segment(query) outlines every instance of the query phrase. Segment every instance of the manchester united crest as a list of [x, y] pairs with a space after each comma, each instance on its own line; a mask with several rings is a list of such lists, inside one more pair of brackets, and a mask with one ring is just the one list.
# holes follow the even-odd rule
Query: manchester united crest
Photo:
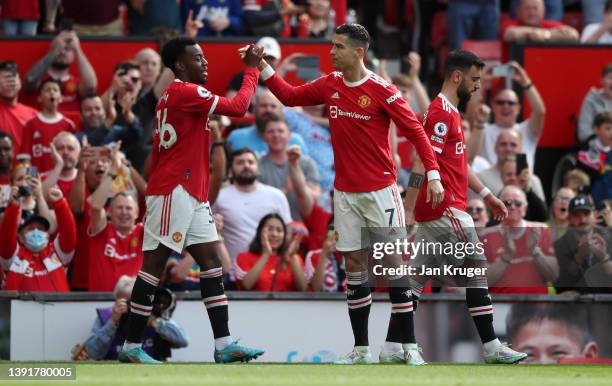
[[130, 242], [132, 248], [136, 248], [137, 247], [139, 243], [139, 239], [137, 238], [132, 238], [132, 240]]
[[370, 97], [366, 95], [359, 96], [358, 103], [361, 108], [365, 108], [369, 106], [371, 103], [371, 99]]
[[180, 232], [175, 232], [172, 237], [172, 238], [175, 243], [179, 243], [182, 239], [183, 236], [182, 235]]

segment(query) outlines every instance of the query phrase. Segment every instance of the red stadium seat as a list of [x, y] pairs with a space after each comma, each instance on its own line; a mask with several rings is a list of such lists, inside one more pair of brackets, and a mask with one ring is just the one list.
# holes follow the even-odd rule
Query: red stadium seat
[[500, 61], [502, 54], [502, 46], [500, 40], [465, 40], [462, 44], [462, 49], [474, 52], [477, 55], [482, 59], [486, 61]]

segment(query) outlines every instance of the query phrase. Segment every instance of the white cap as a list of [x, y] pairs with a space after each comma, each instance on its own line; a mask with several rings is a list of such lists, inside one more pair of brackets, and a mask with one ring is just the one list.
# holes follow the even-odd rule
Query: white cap
[[279, 44], [275, 38], [271, 37], [263, 37], [255, 44], [258, 46], [264, 48], [264, 56], [269, 56], [273, 57], [278, 60], [280, 60], [282, 56], [281, 53], [281, 49]]

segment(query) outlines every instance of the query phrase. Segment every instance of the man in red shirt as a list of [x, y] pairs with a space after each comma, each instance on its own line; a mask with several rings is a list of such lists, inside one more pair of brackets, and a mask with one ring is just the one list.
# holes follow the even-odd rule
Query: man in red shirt
[[142, 249], [143, 231], [143, 223], [135, 224], [138, 217], [138, 204], [135, 198], [124, 193], [118, 193], [112, 198], [108, 211], [110, 215], [107, 220], [106, 202], [111, 192], [114, 179], [118, 175], [121, 162], [119, 149], [116, 145], [111, 156], [112, 162], [111, 166], [104, 175], [98, 187], [91, 196], [90, 217], [90, 222], [87, 233], [89, 239], [90, 251], [88, 283], [88, 292], [113, 291], [117, 281], [122, 275], [135, 276], [142, 265], [143, 255]]
[[21, 81], [19, 77], [18, 68], [15, 62], [11, 61], [2, 61], [0, 64], [0, 128], [8, 133], [12, 137], [13, 143], [13, 149], [19, 150], [21, 146], [23, 131], [25, 124], [30, 120], [36, 116], [37, 110], [18, 102], [18, 95], [21, 88]]
[[[468, 165], [462, 120], [457, 106], [467, 104], [472, 95], [480, 88], [481, 74], [484, 63], [471, 52], [458, 50], [450, 52], [445, 62], [445, 77], [441, 92], [432, 102], [424, 118], [424, 126], [440, 165], [440, 173], [447, 190], [446, 196], [440, 206], [432, 210], [427, 203], [427, 191], [423, 185], [417, 193], [420, 183], [414, 180], [423, 179], [423, 167], [417, 163], [411, 176], [405, 204], [410, 211], [414, 207], [414, 217], [418, 224], [414, 245], [429, 248], [429, 243], [434, 245], [430, 252], [424, 250], [411, 256], [411, 268], [415, 268], [416, 274], [411, 277], [413, 297], [418, 299], [424, 285], [431, 276], [446, 276], [446, 267], [470, 268], [474, 274], [448, 276], [466, 287], [466, 302], [484, 347], [486, 363], [515, 363], [525, 358], [527, 354], [515, 352], [498, 340], [493, 329], [493, 309], [487, 286], [486, 273], [486, 261], [471, 217], [467, 212], [468, 187], [479, 194], [490, 208], [495, 219], [502, 220], [507, 214], [504, 204], [483, 185]], [[450, 243], [452, 252], [436, 252], [435, 246], [447, 248]], [[455, 252], [459, 248], [472, 251], [462, 256]], [[424, 268], [431, 268], [428, 274]], [[440, 269], [439, 275], [434, 269]], [[441, 274], [443, 267], [445, 274]]]
[[19, 203], [18, 188], [14, 187], [11, 196], [11, 201], [7, 209], [0, 228], [0, 260], [7, 272], [4, 290], [30, 292], [67, 292], [69, 289], [64, 268], [72, 259], [76, 243], [76, 230], [75, 223], [67, 202], [59, 189], [54, 188], [49, 191], [49, 196], [54, 208], [58, 225], [58, 234], [54, 241], [50, 242], [49, 227], [49, 221], [44, 217], [33, 215], [18, 229], [18, 225], [21, 215], [21, 208]]
[[50, 145], [54, 137], [59, 133], [63, 131], [75, 132], [76, 128], [74, 123], [59, 112], [58, 107], [62, 100], [61, 87], [59, 82], [53, 79], [49, 79], [42, 82], [40, 94], [38, 99], [41, 104], [42, 110], [37, 116], [28, 122], [24, 128], [22, 145], [20, 153], [29, 155], [33, 166], [37, 167], [40, 174], [44, 175], [53, 168], [53, 161], [50, 154], [51, 150]]
[[517, 19], [510, 19], [503, 23], [500, 28], [500, 37], [504, 43], [503, 50], [503, 59], [507, 61], [509, 57], [508, 44], [515, 42], [577, 42], [579, 38], [579, 33], [572, 27], [564, 24], [555, 20], [545, 20], [545, 6], [543, 0], [521, 0], [517, 12]]
[[208, 116], [213, 113], [221, 115], [241, 116], [245, 114], [256, 87], [258, 74], [256, 67], [263, 55], [263, 50], [251, 45], [240, 52], [247, 67], [242, 87], [236, 96], [230, 99], [214, 95], [201, 86], [208, 81], [208, 64], [200, 46], [192, 38], [180, 37], [168, 41], [161, 52], [164, 65], [172, 70], [177, 78], [161, 96], [156, 107], [156, 122], [152, 154], [152, 173], [148, 182], [146, 193], [147, 208], [143, 242], [144, 262], [133, 289], [126, 342], [119, 358], [120, 362], [158, 363], [142, 350], [142, 334], [152, 309], [152, 301], [168, 256], [174, 251], [180, 253], [185, 247], [200, 266], [200, 285], [202, 297], [210, 320], [215, 340], [215, 362], [249, 361], [263, 354], [263, 350], [252, 349], [239, 345], [231, 339], [228, 326], [228, 303], [223, 286], [222, 267], [216, 252], [217, 234], [208, 198], [211, 132], [208, 126]]
[[552, 244], [550, 231], [544, 224], [525, 221], [524, 218], [527, 212], [527, 199], [525, 193], [520, 187], [513, 185], [507, 185], [500, 193], [500, 198], [507, 208], [508, 216], [499, 226], [488, 228], [483, 228], [479, 235], [485, 246], [485, 252], [488, 262], [487, 267], [487, 277], [489, 284], [496, 286], [491, 288], [491, 293], [548, 294], [547, 282], [554, 282], [559, 274], [559, 268]]
[[[54, 79], [60, 82], [63, 100], [60, 106], [60, 111], [79, 111], [80, 104], [79, 98], [96, 92], [97, 84], [96, 74], [91, 64], [81, 48], [79, 39], [75, 31], [62, 31], [54, 39], [47, 54], [32, 66], [25, 75], [24, 86], [27, 93], [34, 93], [38, 91], [42, 82], [47, 79]], [[79, 76], [70, 73], [70, 67], [76, 58], [79, 71]]]
[[[425, 165], [428, 179], [427, 192], [434, 208], [441, 202], [444, 194], [433, 151], [421, 126], [396, 87], [366, 69], [363, 60], [369, 45], [370, 38], [366, 28], [357, 24], [345, 24], [338, 27], [333, 35], [331, 55], [334, 67], [339, 70], [300, 87], [289, 86], [263, 59], [259, 67], [266, 84], [285, 106], [327, 105], [336, 173], [334, 185], [335, 230], [338, 238], [336, 249], [344, 254], [348, 281], [347, 302], [355, 343], [354, 349], [339, 363], [352, 364], [371, 362], [368, 337], [368, 321], [371, 302], [371, 290], [367, 285], [368, 269], [363, 264], [368, 241], [361, 239], [361, 227], [397, 227], [394, 238], [405, 238], [404, 209], [396, 186], [397, 172], [392, 155], [389, 130], [391, 119], [396, 125], [399, 133], [410, 139]], [[394, 342], [408, 343], [409, 337], [400, 335], [412, 324], [412, 302], [407, 277], [400, 275], [389, 282], [392, 307], [392, 320], [389, 333]], [[396, 359], [413, 364], [411, 358], [403, 358], [404, 351], [400, 345]], [[381, 354], [381, 361], [386, 362], [385, 354]], [[385, 347], [385, 352], [391, 351], [389, 347]]]

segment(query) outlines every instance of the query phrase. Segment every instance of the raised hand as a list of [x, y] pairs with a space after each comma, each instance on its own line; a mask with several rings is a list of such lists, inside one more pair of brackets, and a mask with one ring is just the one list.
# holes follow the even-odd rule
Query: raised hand
[[264, 50], [262, 47], [258, 47], [252, 44], [244, 47], [239, 50], [242, 60], [247, 67], [258, 67], [260, 63], [263, 59], [264, 54]]
[[288, 159], [289, 164], [295, 164], [300, 161], [301, 155], [301, 150], [300, 146], [296, 145], [294, 145], [289, 147], [286, 151]]
[[52, 187], [51, 187], [48, 192], [48, 196], [50, 200], [52, 203], [56, 203], [57, 202], [63, 198], [63, 194], [61, 190], [56, 186]]
[[60, 155], [57, 151], [57, 150], [53, 142], [51, 142], [50, 145], [50, 153], [53, 163], [54, 167], [58, 167], [63, 168], [64, 164], [63, 158]]
[[198, 30], [204, 27], [204, 23], [200, 20], [194, 20], [193, 17], [193, 10], [189, 10], [188, 17], [185, 24], [185, 35], [189, 37], [194, 38], [198, 35]]
[[262, 255], [264, 255], [271, 256], [273, 252], [270, 244], [267, 231], [265, 231], [265, 230], [261, 232], [260, 240], [262, 248]]

